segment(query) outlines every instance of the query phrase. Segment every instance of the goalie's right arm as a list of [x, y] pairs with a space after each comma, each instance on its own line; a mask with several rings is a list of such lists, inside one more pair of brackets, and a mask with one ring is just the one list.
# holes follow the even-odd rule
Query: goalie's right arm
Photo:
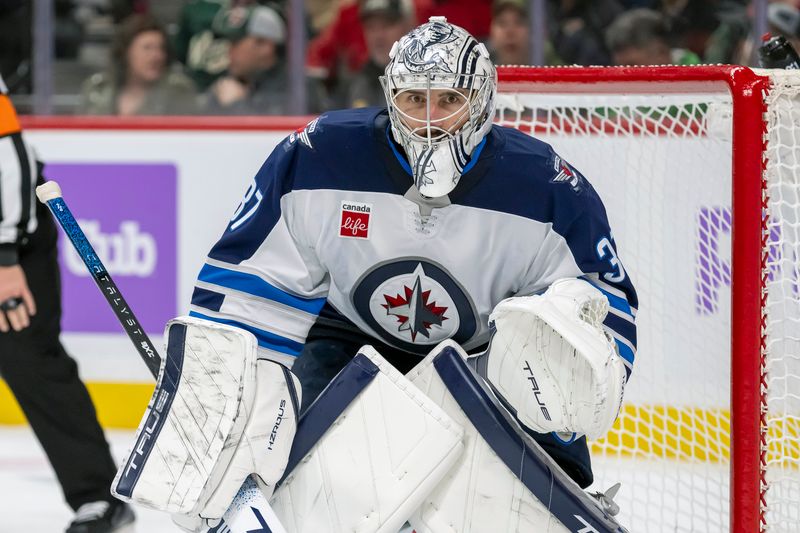
[[253, 180], [220, 239], [212, 248], [199, 274], [191, 300], [190, 316], [239, 327], [252, 333], [257, 339], [259, 356], [291, 366], [302, 349], [309, 331], [326, 300], [329, 284], [326, 268], [321, 264], [311, 245], [306, 242], [303, 211], [307, 206], [293, 194], [292, 187], [301, 151], [308, 148], [290, 138], [274, 149]]

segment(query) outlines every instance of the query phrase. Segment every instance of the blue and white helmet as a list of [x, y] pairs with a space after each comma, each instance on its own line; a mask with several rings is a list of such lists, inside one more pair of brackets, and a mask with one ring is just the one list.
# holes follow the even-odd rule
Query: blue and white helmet
[[[455, 188], [473, 152], [491, 129], [494, 113], [497, 75], [486, 48], [464, 29], [447, 22], [445, 17], [431, 17], [428, 22], [419, 26], [395, 43], [390, 53], [390, 61], [381, 80], [388, 106], [393, 137], [405, 150], [411, 166], [416, 187], [425, 197], [438, 197], [446, 195]], [[444, 117], [431, 117], [431, 101], [436, 96], [431, 92], [440, 89], [455, 89], [452, 93], [462, 99], [453, 105], [454, 111]], [[410, 95], [422, 102], [420, 112], [412, 116], [399, 105], [400, 99]], [[441, 127], [446, 123], [454, 123], [449, 127]]]

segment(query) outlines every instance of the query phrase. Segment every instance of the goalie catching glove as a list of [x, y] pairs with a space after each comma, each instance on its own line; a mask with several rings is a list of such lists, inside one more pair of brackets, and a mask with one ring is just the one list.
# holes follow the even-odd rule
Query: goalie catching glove
[[617, 352], [614, 340], [603, 328], [603, 322], [608, 312], [608, 302], [605, 296], [586, 281], [572, 278], [555, 281], [542, 295], [509, 298], [499, 303], [489, 317], [495, 329], [489, 348], [478, 364], [478, 370], [512, 409], [521, 423], [536, 432], [579, 433], [593, 439], [601, 437], [611, 428], [621, 406], [626, 376], [624, 364]]
[[221, 518], [247, 476], [252, 473], [268, 499], [285, 468], [296, 429], [300, 389], [298, 379], [279, 363], [256, 358], [257, 342], [253, 334], [242, 329], [195, 318], [181, 317], [167, 324], [167, 355], [162, 364], [154, 394], [137, 432], [135, 445], [120, 468], [112, 486], [112, 492], [119, 498], [171, 513], [182, 527], [195, 530]]

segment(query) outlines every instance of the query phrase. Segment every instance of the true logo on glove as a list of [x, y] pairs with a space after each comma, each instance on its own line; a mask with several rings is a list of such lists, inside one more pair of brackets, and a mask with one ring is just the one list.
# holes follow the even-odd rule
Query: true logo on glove
[[340, 237], [369, 239], [369, 227], [372, 208], [371, 204], [344, 201], [341, 205], [340, 218]]
[[551, 421], [551, 418], [544, 402], [542, 402], [540, 397], [541, 391], [535, 378], [532, 370], [530, 365], [526, 360], [526, 364], [523, 368], [528, 374], [527, 378], [531, 384], [532, 390], [537, 403], [539, 406], [544, 417], [547, 421]]

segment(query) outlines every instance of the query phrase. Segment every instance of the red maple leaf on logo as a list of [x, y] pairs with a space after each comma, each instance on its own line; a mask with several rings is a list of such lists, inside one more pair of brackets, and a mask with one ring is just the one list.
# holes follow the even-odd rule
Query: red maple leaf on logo
[[420, 278], [418, 276], [412, 289], [404, 285], [403, 289], [404, 295], [399, 294], [395, 296], [383, 295], [387, 304], [381, 304], [387, 311], [387, 315], [395, 316], [400, 324], [398, 331], [410, 331], [412, 342], [416, 340], [416, 335], [420, 334], [429, 339], [429, 331], [434, 325], [439, 326], [447, 319], [444, 315], [448, 307], [437, 306], [435, 302], [429, 301], [431, 290], [422, 291]]

